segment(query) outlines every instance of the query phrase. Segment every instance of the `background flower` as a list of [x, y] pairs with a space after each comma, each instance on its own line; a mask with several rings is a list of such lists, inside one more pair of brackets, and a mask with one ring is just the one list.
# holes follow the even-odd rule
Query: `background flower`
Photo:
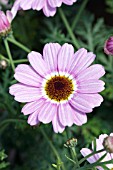
[[42, 9], [44, 13], [47, 17], [52, 16], [54, 16], [56, 12], [57, 7], [60, 7], [62, 4], [63, 3], [67, 5], [71, 5], [78, 0], [29, 0], [31, 1], [27, 0], [16, 0], [12, 8], [12, 12], [13, 12], [15, 16], [17, 12], [17, 11], [21, 9], [24, 10], [30, 10], [28, 9], [38, 10], [38, 11]]
[[45, 45], [43, 52], [43, 56], [39, 53], [35, 52], [31, 52], [28, 56], [29, 61], [31, 66], [26, 65], [24, 64], [18, 65], [15, 71], [15, 75], [14, 76], [20, 83], [14, 85], [10, 87], [10, 93], [15, 96], [15, 100], [23, 103], [28, 102], [23, 108], [22, 111], [25, 115], [30, 115], [27, 122], [31, 125], [35, 125], [41, 122], [46, 123], [50, 123], [52, 120], [53, 127], [55, 132], [62, 132], [65, 128], [65, 126], [72, 126], [72, 124], [81, 125], [87, 122], [87, 118], [86, 113], [92, 112], [93, 108], [99, 106], [104, 99], [97, 93], [104, 90], [104, 82], [98, 79], [105, 74], [104, 68], [101, 65], [97, 64], [90, 66], [90, 64], [95, 60], [95, 55], [91, 52], [87, 52], [87, 50], [83, 48], [79, 49], [75, 54], [74, 49], [72, 45], [67, 44], [67, 43], [62, 46], [56, 43], [51, 43]]
[[[101, 134], [97, 140], [96, 138], [96, 151], [103, 149], [104, 149], [103, 143], [104, 139], [109, 135], [106, 134], [102, 134], [102, 136]], [[104, 152], [101, 152], [92, 156], [87, 159], [87, 160], [89, 163], [93, 163], [99, 160], [99, 158], [101, 158], [106, 152], [107, 151], [102, 151]], [[82, 148], [80, 152], [81, 152], [81, 153], [84, 157], [91, 153], [92, 153], [93, 149], [94, 149], [93, 142], [92, 143], [92, 150], [91, 150], [87, 148]], [[113, 159], [113, 153], [107, 153], [107, 154], [103, 160], [101, 161], [103, 162]], [[111, 169], [113, 169], [113, 164], [107, 164], [106, 166]], [[101, 167], [97, 167], [97, 169], [101, 170], [105, 170]], [[113, 136], [113, 133], [111, 133], [110, 136]]]

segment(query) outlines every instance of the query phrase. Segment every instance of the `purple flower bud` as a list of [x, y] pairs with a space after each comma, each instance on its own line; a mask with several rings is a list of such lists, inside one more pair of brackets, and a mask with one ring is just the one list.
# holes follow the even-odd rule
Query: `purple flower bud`
[[104, 52], [108, 55], [113, 55], [113, 36], [111, 36], [105, 43], [104, 48]]
[[11, 27], [12, 15], [10, 11], [7, 11], [6, 16], [5, 13], [2, 11], [0, 11], [0, 36], [3, 36], [1, 37], [6, 36], [7, 36], [7, 34], [11, 31]]
[[113, 153], [113, 136], [109, 136], [105, 138], [103, 142], [103, 145], [107, 152], [108, 151], [109, 153]]

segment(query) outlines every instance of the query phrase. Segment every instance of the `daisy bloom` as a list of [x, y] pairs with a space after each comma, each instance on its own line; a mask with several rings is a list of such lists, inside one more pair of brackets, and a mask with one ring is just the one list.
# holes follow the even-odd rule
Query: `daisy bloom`
[[95, 60], [95, 55], [91, 52], [87, 52], [87, 50], [83, 48], [79, 49], [75, 54], [73, 46], [66, 43], [62, 46], [57, 43], [49, 43], [44, 46], [43, 52], [43, 57], [40, 53], [32, 51], [32, 52], [28, 54], [28, 59], [31, 65], [31, 66], [25, 64], [21, 64], [16, 67], [14, 78], [20, 82], [10, 87], [10, 94], [14, 95], [16, 101], [20, 102], [27, 103], [23, 108], [22, 111], [25, 115], [29, 115], [28, 119], [28, 123], [32, 126], [42, 122], [46, 124], [52, 122], [53, 128], [56, 133], [63, 132], [66, 126], [71, 126], [75, 124], [79, 126], [87, 122], [87, 118], [86, 113], [92, 112], [93, 108], [100, 105], [103, 100], [103, 98], [97, 93], [104, 90], [104, 82], [98, 79], [105, 74], [104, 68], [101, 65], [97, 64], [90, 66], [90, 64]]
[[[108, 138], [108, 135], [106, 134], [101, 134], [97, 140], [96, 138], [96, 151], [100, 150], [105, 148], [103, 144], [103, 143], [107, 136]], [[104, 151], [99, 153], [98, 153], [88, 158], [87, 160], [89, 163], [93, 163], [98, 161], [106, 152], [107, 151]], [[84, 157], [88, 155], [93, 152], [94, 148], [93, 141], [92, 144], [92, 150], [91, 150], [87, 148], [82, 148], [80, 152], [81, 152], [81, 153]], [[113, 153], [109, 153], [107, 152], [107, 154], [103, 160], [101, 161], [103, 162], [108, 161], [113, 159]], [[105, 166], [111, 170], [113, 170], [113, 164], [108, 164]], [[100, 166], [99, 166], [95, 168], [99, 169], [97, 170], [105, 170]], [[110, 136], [113, 136], [113, 133], [111, 133]]]
[[42, 9], [44, 13], [47, 17], [52, 16], [54, 16], [56, 12], [57, 7], [60, 7], [62, 4], [63, 3], [67, 5], [71, 5], [78, 0], [16, 0], [12, 8], [12, 12], [16, 15], [17, 11], [21, 9], [24, 10], [30, 10], [28, 9], [38, 10], [38, 11]]

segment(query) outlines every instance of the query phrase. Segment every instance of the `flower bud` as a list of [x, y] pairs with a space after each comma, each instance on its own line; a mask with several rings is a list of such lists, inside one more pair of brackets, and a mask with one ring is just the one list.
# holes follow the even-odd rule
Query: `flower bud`
[[73, 148], [71, 147], [76, 147], [77, 143], [77, 139], [76, 138], [72, 138], [68, 140], [64, 146], [66, 147]]
[[103, 142], [103, 145], [107, 152], [112, 153], [113, 153], [113, 136], [109, 136], [105, 138]]
[[6, 16], [5, 13], [2, 11], [0, 11], [0, 35], [1, 37], [5, 37], [11, 32], [11, 28], [12, 14], [10, 11], [7, 11]]
[[113, 36], [111, 36], [105, 43], [104, 48], [104, 52], [108, 55], [113, 55]]
[[6, 60], [1, 60], [0, 63], [0, 68], [2, 69], [6, 69], [7, 65], [7, 64]]

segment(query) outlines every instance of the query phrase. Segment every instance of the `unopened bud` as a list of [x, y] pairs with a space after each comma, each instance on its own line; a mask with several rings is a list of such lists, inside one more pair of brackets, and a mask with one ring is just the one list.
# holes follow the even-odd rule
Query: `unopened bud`
[[104, 48], [104, 52], [108, 55], [113, 55], [113, 36], [111, 36], [105, 43]]
[[103, 142], [103, 145], [106, 151], [110, 153], [113, 153], [113, 136], [109, 136], [105, 138]]
[[67, 140], [66, 144], [63, 146], [71, 148], [76, 146], [77, 144], [77, 139], [76, 138], [72, 138], [72, 139]]
[[5, 60], [1, 60], [0, 63], [0, 68], [2, 69], [6, 69], [7, 66], [7, 62]]

